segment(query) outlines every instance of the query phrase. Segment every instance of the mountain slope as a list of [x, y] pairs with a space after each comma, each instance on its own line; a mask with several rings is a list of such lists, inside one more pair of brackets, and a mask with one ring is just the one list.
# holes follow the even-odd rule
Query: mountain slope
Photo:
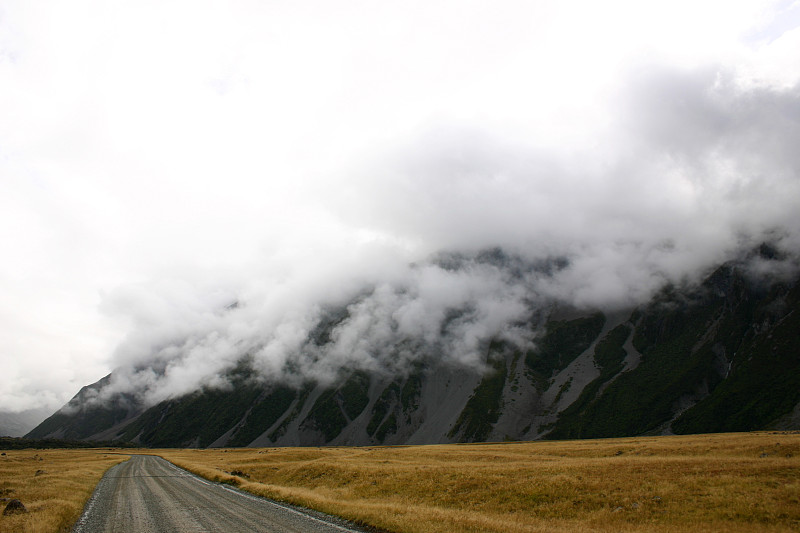
[[36, 409], [31, 409], [19, 412], [12, 412], [0, 410], [0, 436], [16, 437], [20, 437], [32, 430], [37, 425], [43, 421], [48, 415], [52, 413], [52, 410], [44, 408], [38, 408]]
[[585, 389], [580, 399], [562, 413], [548, 438], [588, 438], [668, 432], [687, 433], [754, 430], [766, 427], [791, 411], [800, 401], [800, 355], [799, 331], [800, 291], [797, 282], [763, 288], [746, 279], [734, 266], [725, 266], [716, 271], [701, 287], [688, 293], [666, 292], [636, 315], [636, 328], [632, 335], [633, 346], [643, 355], [636, 369], [614, 376], [614, 369], [620, 362], [624, 332], [606, 338], [608, 350], [599, 350], [595, 357], [604, 370], [603, 375]]
[[[82, 389], [71, 402], [28, 434], [33, 437], [128, 440], [151, 446], [192, 446], [353, 445], [461, 442], [511, 439], [611, 437], [650, 434], [736, 431], [797, 425], [800, 396], [800, 284], [796, 277], [768, 283], [742, 262], [723, 265], [697, 287], [665, 289], [647, 304], [629, 312], [580, 311], [557, 306], [542, 308], [522, 327], [539, 335], [526, 347], [499, 338], [485, 345], [483, 364], [475, 366], [456, 365], [434, 354], [421, 354], [413, 365], [396, 374], [343, 367], [335, 380], [320, 383], [310, 380], [292, 385], [263, 379], [245, 357], [227, 376], [228, 388], [208, 388], [150, 406], [137, 403], [136, 397], [119, 395], [104, 403], [94, 400], [111, 377]], [[349, 316], [347, 308], [331, 312], [312, 334], [315, 347], [329, 343], [335, 328]], [[758, 260], [774, 261], [774, 254], [762, 247]]]

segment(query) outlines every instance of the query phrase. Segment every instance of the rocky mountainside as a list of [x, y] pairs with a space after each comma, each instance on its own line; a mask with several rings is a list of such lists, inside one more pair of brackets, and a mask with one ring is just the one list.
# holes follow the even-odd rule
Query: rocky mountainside
[[[404, 444], [578, 438], [800, 428], [800, 283], [796, 276], [776, 276], [768, 269], [756, 271], [737, 261], [721, 266], [702, 283], [691, 287], [667, 287], [647, 304], [627, 311], [581, 311], [556, 305], [537, 309], [524, 326], [540, 333], [527, 349], [499, 338], [487, 344], [482, 369], [451, 364], [434, 353], [419, 355], [410, 368], [400, 374], [343, 369], [339, 380], [324, 385], [310, 380], [297, 384], [267, 382], [255, 372], [248, 356], [227, 374], [229, 387], [207, 388], [146, 407], [134, 394], [120, 394], [103, 403], [90, 401], [108, 382], [109, 376], [81, 390], [69, 403], [26, 436], [129, 441], [156, 447], [279, 446]], [[315, 342], [322, 345], [347, 314], [345, 309], [331, 314], [315, 331]], [[757, 252], [762, 265], [779, 259], [776, 250], [764, 245]]]

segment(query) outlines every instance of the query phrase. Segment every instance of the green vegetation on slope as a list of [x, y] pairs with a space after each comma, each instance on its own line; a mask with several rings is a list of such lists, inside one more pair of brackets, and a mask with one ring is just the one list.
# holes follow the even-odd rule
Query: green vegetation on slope
[[392, 412], [380, 426], [377, 430], [374, 436], [379, 442], [383, 443], [386, 438], [389, 434], [393, 434], [397, 432], [397, 420], [396, 413]]
[[290, 406], [297, 396], [297, 391], [285, 385], [277, 387], [251, 408], [243, 425], [236, 430], [227, 444], [229, 446], [246, 446], [271, 427]]
[[401, 402], [404, 412], [408, 413], [417, 409], [418, 409], [421, 394], [422, 384], [423, 369], [421, 365], [417, 365], [414, 371], [407, 378], [402, 388], [401, 395]]
[[595, 361], [600, 369], [600, 376], [587, 385], [576, 400], [560, 414], [559, 418], [553, 430], [548, 434], [548, 438], [562, 439], [575, 438], [581, 438], [582, 429], [586, 423], [583, 416], [585, 410], [595, 399], [602, 386], [617, 375], [622, 369], [626, 353], [623, 346], [630, 334], [631, 328], [625, 324], [621, 324], [610, 331], [596, 346], [594, 356]]
[[208, 446], [237, 423], [260, 394], [262, 390], [251, 384], [241, 384], [229, 390], [208, 389], [157, 405], [144, 412], [134, 423], [128, 426], [122, 436], [123, 440], [133, 440], [139, 435], [139, 441], [149, 446], [160, 447]]
[[672, 425], [673, 430], [678, 433], [745, 431], [766, 427], [780, 417], [792, 411], [800, 400], [800, 321], [800, 285], [796, 285], [783, 297], [784, 287], [773, 287], [770, 295], [752, 306], [752, 312], [740, 312], [740, 325], [749, 325], [742, 335], [743, 339], [734, 351], [727, 378], [718, 385], [712, 394], [684, 413]]
[[596, 313], [588, 317], [584, 317], [566, 321], [552, 321], [547, 323], [545, 335], [536, 342], [536, 349], [529, 351], [526, 355], [525, 363], [534, 373], [541, 388], [553, 374], [565, 368], [576, 358], [587, 349], [600, 333], [605, 322], [605, 318], [602, 313]]
[[483, 378], [470, 397], [455, 424], [447, 435], [452, 438], [458, 436], [460, 442], [476, 442], [486, 440], [494, 425], [499, 418], [503, 407], [503, 392], [507, 375], [507, 369], [505, 361], [501, 356], [491, 362], [492, 370]]
[[[633, 371], [623, 373], [609, 385], [595, 401], [588, 404], [577, 421], [575, 410], [569, 413], [571, 421], [568, 435], [579, 435], [583, 438], [637, 435], [653, 430], [672, 418], [674, 401], [685, 394], [691, 394], [708, 374], [713, 355], [707, 350], [692, 351], [692, 347], [703, 337], [711, 320], [719, 311], [719, 305], [678, 307], [671, 311], [658, 310], [652, 311], [643, 318], [644, 327], [638, 328], [634, 336], [634, 344], [642, 354], [642, 361]], [[643, 338], [642, 332], [656, 332], [658, 340]], [[560, 433], [553, 433], [548, 436], [555, 439]]]
[[349, 420], [354, 419], [360, 415], [366, 407], [369, 402], [368, 392], [370, 383], [370, 376], [365, 372], [361, 371], [357, 371], [349, 378], [339, 390], [339, 395], [342, 407]]
[[289, 424], [299, 415], [303, 408], [307, 399], [314, 388], [314, 384], [309, 382], [303, 387], [299, 393], [295, 406], [292, 410], [283, 420], [279, 426], [268, 435], [268, 437], [272, 442], [276, 442], [281, 437], [285, 434]]
[[[758, 287], [733, 265], [719, 268], [701, 287], [689, 294], [666, 290], [655, 303], [640, 311], [640, 319], [632, 343], [643, 354], [638, 368], [621, 374], [596, 397], [597, 383], [590, 384], [576, 403], [566, 409], [549, 438], [584, 438], [638, 435], [671, 427], [674, 432], [742, 431], [766, 427], [781, 416], [789, 413], [800, 400], [800, 359], [800, 319], [795, 312], [800, 306], [800, 288], [775, 285], [770, 288]], [[694, 406], [680, 414], [680, 409], [695, 402]]]
[[373, 406], [372, 415], [367, 425], [367, 434], [373, 437], [381, 424], [386, 418], [389, 411], [392, 408], [400, 394], [400, 388], [397, 382], [392, 382], [381, 394]]
[[338, 388], [331, 388], [322, 393], [314, 404], [306, 418], [301, 425], [305, 427], [312, 427], [322, 432], [327, 443], [339, 435], [349, 422], [360, 414], [369, 403], [368, 391], [370, 379], [366, 373], [359, 371], [353, 373], [345, 383]]
[[398, 428], [398, 422], [404, 414], [405, 423], [411, 423], [413, 411], [418, 410], [422, 389], [424, 366], [416, 362], [411, 373], [402, 381], [398, 379], [389, 384], [373, 405], [371, 416], [366, 428], [367, 434], [376, 439], [378, 443], [383, 443], [388, 435], [395, 434]]

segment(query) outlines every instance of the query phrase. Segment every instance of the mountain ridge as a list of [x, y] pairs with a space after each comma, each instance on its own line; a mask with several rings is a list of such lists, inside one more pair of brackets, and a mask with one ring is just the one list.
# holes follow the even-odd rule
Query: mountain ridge
[[[773, 427], [800, 429], [800, 280], [796, 277], [759, 275], [742, 260], [722, 265], [696, 286], [667, 286], [648, 302], [633, 309], [601, 312], [552, 306], [538, 309], [522, 327], [537, 335], [527, 348], [498, 337], [485, 346], [483, 361], [477, 367], [461, 366], [424, 353], [402, 374], [343, 367], [336, 381], [293, 384], [264, 381], [244, 357], [226, 376], [229, 388], [206, 388], [148, 406], [131, 394], [118, 394], [102, 404], [92, 400], [110, 380], [110, 375], [83, 389], [67, 405], [30, 432], [27, 436], [130, 441], [144, 445], [169, 447], [369, 445], [608, 437], [656, 434], [743, 431]], [[324, 346], [347, 315], [348, 307], [332, 311], [312, 333], [314, 345]], [[774, 248], [763, 244], [753, 255], [762, 264], [777, 264], [785, 257]], [[520, 270], [521, 266], [501, 251], [485, 253], [484, 260]], [[439, 258], [448, 268], [461, 269], [462, 257]], [[563, 268], [565, 263], [554, 260], [547, 268]]]

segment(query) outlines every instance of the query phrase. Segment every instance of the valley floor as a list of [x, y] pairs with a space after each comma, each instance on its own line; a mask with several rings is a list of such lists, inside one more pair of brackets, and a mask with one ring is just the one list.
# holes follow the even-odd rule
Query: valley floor
[[[51, 533], [68, 531], [79, 517], [83, 508], [105, 471], [128, 458], [126, 450], [110, 449], [0, 449], [0, 533]], [[27, 511], [11, 514], [2, 514], [10, 500], [20, 500]]]
[[397, 533], [462, 532], [617, 531], [698, 532], [709, 531], [796, 531], [800, 529], [800, 432], [760, 432], [752, 433], [591, 440], [421, 446], [229, 449], [99, 450], [7, 450], [0, 458], [0, 489], [6, 498], [20, 498], [28, 509], [28, 513], [0, 517], [0, 532], [20, 531], [25, 533], [66, 531], [76, 519], [103, 472], [132, 453], [156, 454], [211, 480], [232, 484], [253, 493], [297, 504]]
[[159, 450], [154, 452], [182, 467], [213, 480], [231, 483], [256, 494], [305, 506], [392, 531], [402, 533], [584, 531], [797, 531], [800, 527], [800, 433], [764, 432], [756, 433], [519, 443], [389, 447], [347, 447], [191, 450]]

